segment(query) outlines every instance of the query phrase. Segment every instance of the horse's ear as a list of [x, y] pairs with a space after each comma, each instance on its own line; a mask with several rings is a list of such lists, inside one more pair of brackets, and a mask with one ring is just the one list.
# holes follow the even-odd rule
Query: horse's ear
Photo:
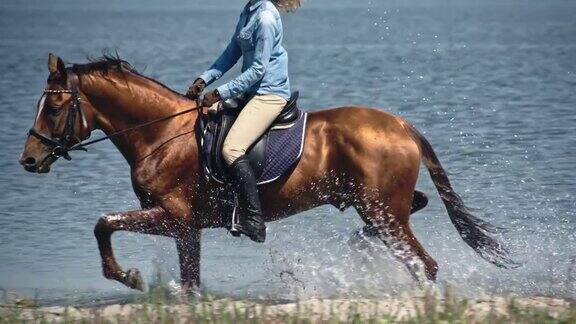
[[54, 73], [58, 71], [58, 57], [52, 53], [49, 53], [48, 62], [48, 69], [50, 73]]
[[48, 63], [48, 69], [51, 75], [52, 74], [59, 74], [59, 76], [64, 76], [65, 74], [65, 65], [62, 59], [58, 57], [52, 53], [49, 54]]

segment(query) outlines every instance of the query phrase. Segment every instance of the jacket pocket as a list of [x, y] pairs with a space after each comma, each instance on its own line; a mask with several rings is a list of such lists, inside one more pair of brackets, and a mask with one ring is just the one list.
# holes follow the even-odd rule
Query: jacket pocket
[[248, 23], [248, 25], [241, 29], [238, 35], [238, 38], [242, 46], [242, 48], [247, 49], [253, 49], [254, 45], [254, 35], [255, 25], [256, 25], [254, 21]]

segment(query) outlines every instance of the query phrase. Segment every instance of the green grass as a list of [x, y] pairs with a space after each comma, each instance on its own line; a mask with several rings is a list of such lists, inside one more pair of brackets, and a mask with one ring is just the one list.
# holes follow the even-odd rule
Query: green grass
[[[217, 308], [207, 307], [200, 311], [193, 307], [184, 315], [174, 311], [167, 307], [155, 305], [144, 305], [141, 309], [128, 315], [120, 315], [113, 317], [106, 317], [94, 311], [92, 316], [78, 319], [65, 313], [59, 317], [58, 322], [69, 323], [73, 322], [86, 323], [196, 323], [265, 323], [270, 322], [293, 323], [576, 323], [576, 312], [572, 311], [553, 317], [545, 311], [534, 309], [510, 310], [508, 315], [504, 315], [492, 313], [481, 319], [474, 318], [466, 315], [462, 312], [445, 311], [433, 312], [421, 312], [416, 317], [398, 319], [392, 314], [364, 314], [351, 312], [343, 318], [339, 316], [309, 316], [306, 312], [289, 314], [268, 314], [265, 307], [259, 311], [249, 308], [243, 310], [225, 311]], [[57, 321], [48, 315], [41, 313], [24, 314], [22, 310], [13, 310], [0, 313], [0, 323], [49, 323]]]
[[480, 317], [469, 311], [476, 301], [457, 297], [451, 289], [447, 289], [441, 298], [430, 292], [421, 297], [416, 297], [419, 301], [419, 307], [409, 316], [399, 318], [399, 314], [380, 313], [377, 300], [371, 300], [373, 306], [365, 301], [348, 303], [344, 307], [342, 301], [332, 300], [323, 300], [314, 310], [311, 303], [303, 302], [297, 304], [287, 311], [279, 311], [276, 306], [247, 301], [237, 301], [216, 299], [212, 296], [207, 296], [197, 299], [189, 299], [171, 295], [163, 288], [155, 288], [143, 297], [129, 304], [130, 313], [111, 316], [105, 313], [106, 308], [82, 309], [69, 308], [59, 313], [57, 317], [42, 308], [33, 307], [9, 306], [5, 305], [0, 308], [0, 324], [9, 323], [50, 323], [57, 320], [61, 323], [232, 323], [410, 323], [566, 323], [576, 323], [576, 309], [574, 305], [560, 309], [554, 316], [549, 309], [521, 306], [513, 299], [508, 299], [504, 306], [504, 311], [487, 311]]

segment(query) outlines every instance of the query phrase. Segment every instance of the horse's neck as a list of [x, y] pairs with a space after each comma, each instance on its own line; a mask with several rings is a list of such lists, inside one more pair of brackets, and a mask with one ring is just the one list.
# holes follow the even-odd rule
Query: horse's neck
[[[100, 129], [108, 135], [163, 117], [176, 113], [187, 108], [192, 108], [195, 104], [161, 85], [129, 72], [120, 73], [111, 71], [104, 75], [100, 73], [94, 73], [83, 76], [82, 85], [82, 91], [87, 97], [94, 110], [95, 128]], [[113, 142], [131, 165], [148, 155], [164, 141], [168, 140], [171, 135], [176, 135], [183, 127], [190, 125], [190, 121], [195, 120], [196, 114], [191, 113], [179, 117], [142, 128], [113, 139]]]

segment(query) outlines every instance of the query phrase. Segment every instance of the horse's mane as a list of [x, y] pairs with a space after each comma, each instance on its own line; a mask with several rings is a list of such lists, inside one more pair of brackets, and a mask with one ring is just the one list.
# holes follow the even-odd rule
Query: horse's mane
[[110, 71], [116, 71], [121, 73], [125, 73], [127, 72], [152, 82], [162, 87], [179, 96], [183, 97], [183, 95], [170, 88], [164, 84], [141, 73], [131, 64], [127, 61], [123, 59], [117, 54], [104, 54], [100, 57], [96, 58], [88, 58], [89, 62], [81, 64], [72, 64], [72, 70], [78, 74], [84, 74], [94, 72], [101, 72], [106, 73]]

